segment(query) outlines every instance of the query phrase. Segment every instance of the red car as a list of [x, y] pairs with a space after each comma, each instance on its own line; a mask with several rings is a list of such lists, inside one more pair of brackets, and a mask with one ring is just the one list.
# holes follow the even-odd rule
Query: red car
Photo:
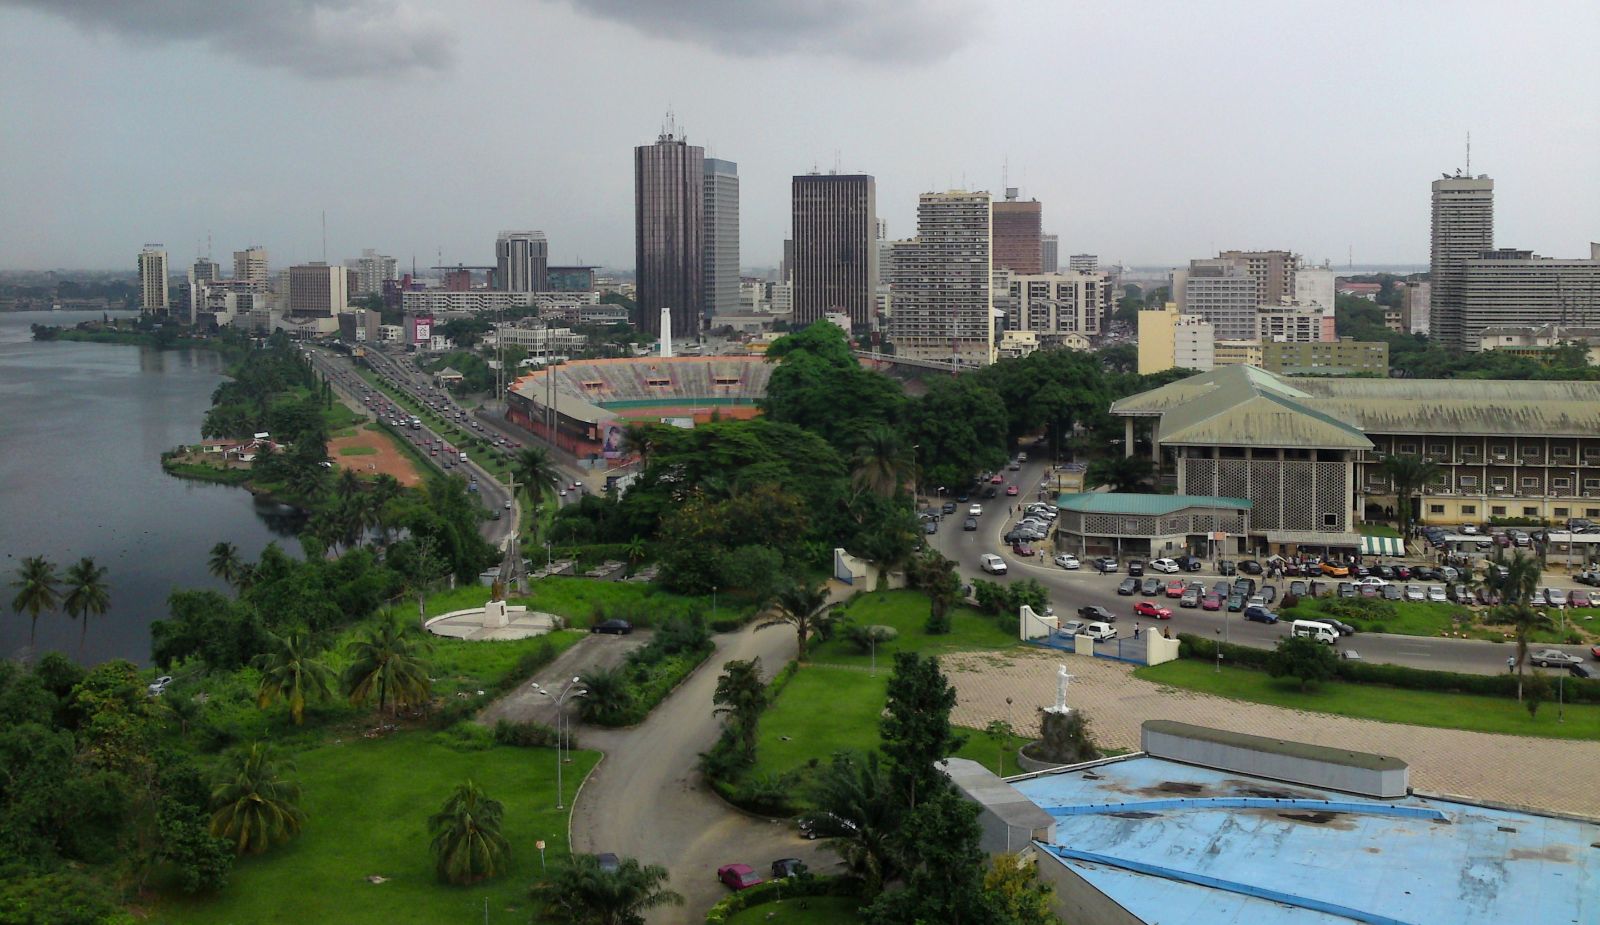
[[1186, 583], [1180, 579], [1176, 579], [1169, 582], [1165, 588], [1165, 593], [1166, 597], [1174, 599], [1181, 598], [1186, 589]]
[[1151, 601], [1140, 601], [1135, 605], [1134, 610], [1135, 615], [1158, 619], [1172, 619], [1172, 611], [1168, 608], [1159, 606]]
[[1593, 658], [1600, 660], [1600, 645], [1591, 646], [1590, 653]]
[[1023, 543], [1017, 543], [1012, 546], [1013, 553], [1019, 556], [1026, 557], [1031, 557], [1035, 555], [1035, 550], [1030, 546]]
[[1003, 484], [1005, 480], [1004, 475], [996, 474], [990, 478], [990, 483], [996, 485]]
[[1006, 488], [1005, 493], [1008, 496], [1017, 496], [1019, 493], [1019, 488], [1015, 485], [1011, 485]]
[[1222, 600], [1220, 596], [1215, 594], [1208, 594], [1202, 598], [1201, 605], [1202, 609], [1208, 611], [1217, 611], [1221, 609], [1222, 605]]
[[765, 881], [749, 866], [744, 864], [729, 864], [718, 868], [717, 876], [720, 881], [731, 889], [737, 891], [750, 888], [759, 885]]

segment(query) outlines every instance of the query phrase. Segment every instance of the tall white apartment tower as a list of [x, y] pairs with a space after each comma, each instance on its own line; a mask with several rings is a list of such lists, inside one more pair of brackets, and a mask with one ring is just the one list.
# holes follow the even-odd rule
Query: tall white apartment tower
[[357, 261], [357, 281], [356, 290], [352, 295], [382, 294], [384, 281], [397, 279], [398, 266], [395, 257], [379, 254], [373, 249], [363, 249], [361, 256]]
[[547, 289], [548, 263], [548, 243], [543, 231], [501, 231], [497, 238], [496, 245], [497, 268], [495, 281], [497, 289], [514, 292], [538, 292]]
[[735, 314], [739, 311], [740, 267], [739, 179], [736, 162], [708, 157], [703, 160], [702, 215], [703, 229], [702, 248], [703, 312], [707, 320], [718, 314]]
[[1493, 249], [1493, 180], [1486, 175], [1476, 177], [1464, 176], [1458, 171], [1456, 175], [1432, 181], [1430, 282], [1430, 335], [1450, 350], [1464, 347], [1463, 317], [1465, 297], [1466, 263]]
[[146, 245], [139, 255], [137, 262], [141, 296], [141, 311], [147, 314], [158, 313], [166, 313], [170, 308], [168, 281], [168, 259], [166, 251], [159, 245]]
[[269, 281], [269, 273], [266, 249], [259, 245], [252, 245], [248, 248], [233, 252], [234, 268], [233, 276], [235, 280], [247, 281], [265, 287]]
[[916, 359], [951, 360], [964, 365], [988, 365], [994, 358], [991, 257], [992, 242], [991, 199], [988, 192], [956, 191], [921, 194], [918, 210], [918, 237], [907, 245], [896, 248], [890, 337], [898, 354]]
[[1040, 239], [1041, 247], [1041, 272], [1047, 274], [1057, 272], [1059, 264], [1059, 239], [1057, 234], [1042, 234]]

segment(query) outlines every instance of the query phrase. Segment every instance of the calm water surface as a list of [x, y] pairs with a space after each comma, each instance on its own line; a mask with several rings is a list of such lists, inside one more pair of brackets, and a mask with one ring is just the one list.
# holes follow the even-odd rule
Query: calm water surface
[[0, 656], [18, 656], [29, 642], [29, 618], [11, 610], [12, 584], [20, 558], [44, 554], [62, 570], [85, 555], [109, 568], [110, 611], [90, 621], [86, 642], [79, 656], [79, 624], [61, 613], [40, 615], [36, 648], [60, 650], [89, 663], [120, 657], [147, 664], [150, 650], [149, 623], [167, 615], [166, 600], [173, 588], [226, 588], [207, 573], [208, 549], [219, 540], [233, 541], [252, 560], [273, 539], [298, 555], [292, 535], [297, 519], [293, 509], [255, 499], [244, 489], [176, 479], [160, 470], [160, 453], [178, 444], [196, 442], [212, 391], [222, 380], [222, 359], [211, 351], [162, 351], [134, 346], [32, 341], [32, 322], [68, 326], [100, 317], [100, 313], [0, 313], [0, 605]]

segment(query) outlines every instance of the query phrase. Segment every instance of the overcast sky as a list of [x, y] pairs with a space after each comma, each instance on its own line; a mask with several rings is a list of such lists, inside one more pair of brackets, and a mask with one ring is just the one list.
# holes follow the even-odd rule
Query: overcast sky
[[1081, 3], [1045, 0], [0, 0], [0, 268], [131, 268], [142, 244], [163, 241], [177, 266], [211, 247], [225, 264], [236, 247], [264, 243], [275, 267], [321, 255], [320, 211], [326, 209], [328, 256], [337, 261], [372, 246], [408, 262], [492, 262], [496, 230], [538, 228], [550, 236], [552, 261], [633, 266], [632, 146], [653, 141], [670, 106], [691, 141], [738, 163], [742, 187], [742, 263], [775, 265], [788, 224], [789, 177], [816, 167], [873, 173], [891, 237], [913, 235], [917, 194], [947, 187], [1000, 191], [1006, 161], [1011, 183], [1044, 203], [1045, 230], [1060, 235], [1062, 255], [1087, 251], [1135, 265], [1175, 263], [1223, 248], [1284, 247], [1343, 265], [1352, 246], [1357, 264], [1427, 261], [1429, 181], [1464, 164], [1465, 133], [1472, 131], [1472, 170], [1496, 178], [1497, 243], [1556, 256], [1586, 256], [1600, 218], [1600, 2], [1426, 2]]

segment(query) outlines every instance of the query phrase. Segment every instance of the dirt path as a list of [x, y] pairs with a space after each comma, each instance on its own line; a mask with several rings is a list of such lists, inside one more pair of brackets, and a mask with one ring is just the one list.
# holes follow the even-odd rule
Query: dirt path
[[[373, 430], [364, 425], [357, 425], [356, 435], [331, 438], [327, 449], [329, 457], [342, 469], [351, 469], [363, 475], [389, 474], [406, 487], [414, 487], [422, 483], [422, 478], [412, 460], [395, 445], [391, 436], [380, 430]], [[352, 455], [345, 455], [351, 448], [359, 451]]]
[[1064, 662], [1074, 677], [1068, 692], [1068, 704], [1086, 711], [1096, 741], [1100, 746], [1138, 750], [1140, 724], [1147, 719], [1172, 719], [1215, 728], [1393, 756], [1410, 763], [1412, 785], [1421, 790], [1538, 809], [1600, 817], [1600, 789], [1595, 788], [1597, 744], [1591, 740], [1561, 740], [1492, 734], [1379, 722], [1236, 701], [1141, 680], [1133, 676], [1131, 666], [1108, 660], [1030, 650], [1013, 653], [970, 653], [943, 657], [941, 662], [959, 696], [953, 722], [981, 729], [994, 719], [1007, 719], [1021, 734], [1037, 734], [1039, 709], [1055, 702], [1056, 665]]

